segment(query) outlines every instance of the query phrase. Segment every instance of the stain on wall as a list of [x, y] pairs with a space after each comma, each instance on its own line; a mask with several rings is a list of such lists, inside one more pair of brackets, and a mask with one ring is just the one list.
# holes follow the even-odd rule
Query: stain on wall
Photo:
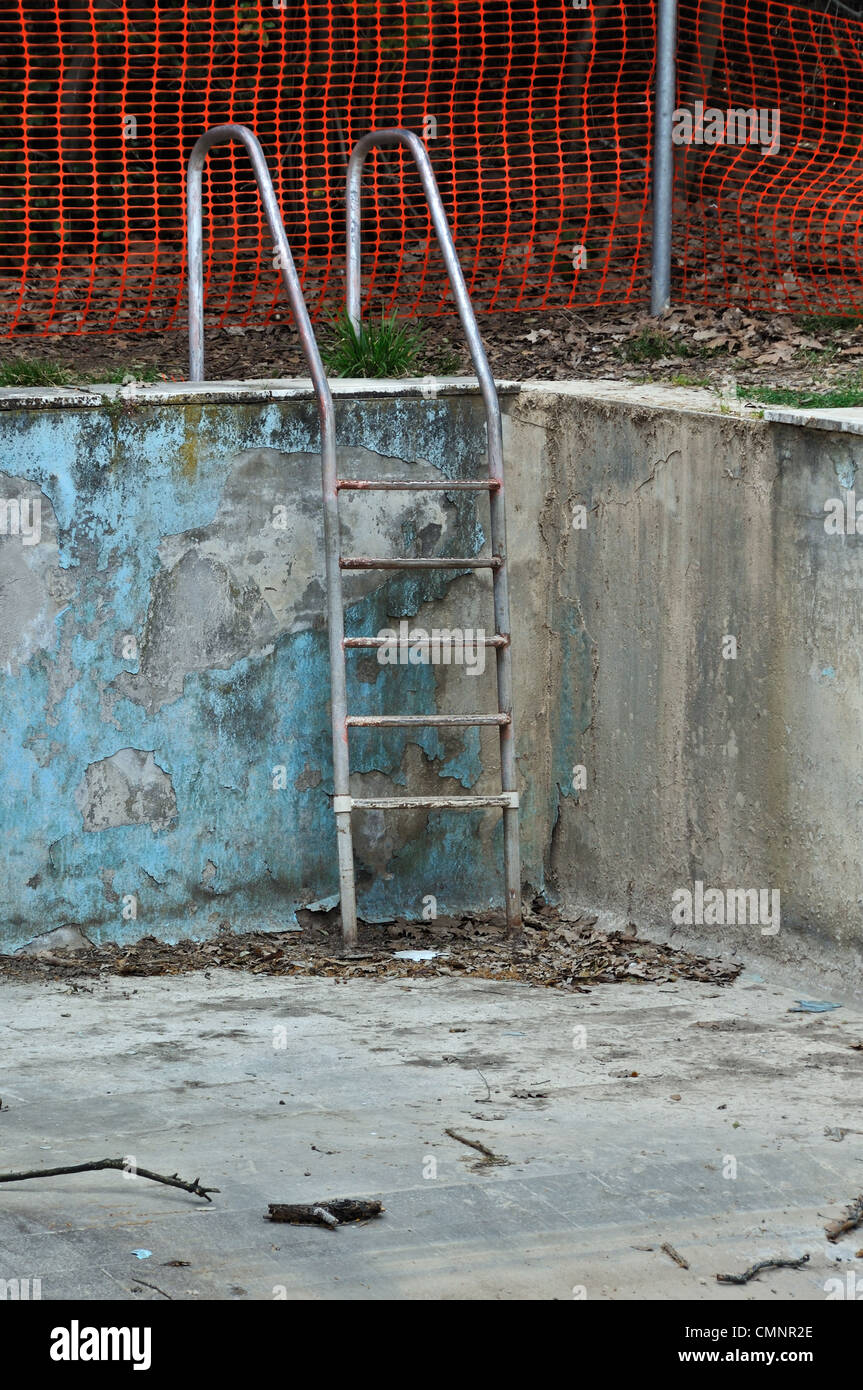
[[[823, 505], [859, 478], [863, 438], [725, 415], [711, 394], [566, 382], [503, 394], [524, 890], [637, 921], [642, 929], [676, 941], [671, 893], [700, 879], [724, 889], [780, 888], [783, 929], [770, 950], [860, 961], [863, 893], [857, 848], [863, 826], [861, 628], [863, 537], [826, 535]], [[41, 540], [0, 534], [0, 621], [5, 667], [0, 713], [6, 768], [0, 827], [4, 949], [66, 927], [95, 939], [208, 934], [220, 923], [283, 929], [302, 905], [333, 901], [337, 890], [316, 408], [306, 395], [218, 388], [191, 401], [178, 391], [146, 394], [131, 408], [76, 399], [47, 409], [0, 392], [7, 465], [0, 502], [41, 505]], [[421, 915], [423, 896], [434, 894], [440, 911], [481, 910], [502, 901], [500, 816], [363, 813], [354, 817], [360, 910], [370, 921]], [[426, 400], [413, 387], [336, 397], [341, 471], [350, 476], [469, 477], [484, 465], [484, 419], [477, 395], [459, 390]], [[497, 732], [493, 729], [358, 730], [351, 738], [355, 795], [498, 790]], [[475, 554], [486, 542], [488, 501], [463, 494], [354, 494], [343, 499], [346, 553]], [[348, 634], [372, 636], [404, 619], [418, 626], [492, 628], [490, 581], [485, 574], [367, 572], [346, 584]], [[359, 651], [347, 658], [352, 713], [495, 710], [494, 661], [479, 675], [460, 667], [388, 666]], [[706, 932], [706, 944], [745, 950], [751, 927]], [[723, 659], [725, 635], [737, 635], [737, 659]]]
[[[3, 410], [0, 423], [16, 471], [1, 478], [5, 498], [41, 497], [42, 537], [36, 545], [13, 533], [0, 537], [0, 588], [6, 673], [0, 711], [9, 764], [3, 830], [1, 943], [6, 950], [57, 926], [78, 925], [93, 939], [205, 933], [222, 920], [274, 928], [293, 924], [296, 908], [336, 892], [319, 459], [315, 407], [303, 396], [280, 402]], [[420, 912], [423, 893], [435, 893], [441, 907], [486, 906], [501, 893], [498, 815], [438, 816], [432, 833], [423, 813], [384, 819], [373, 811], [355, 818], [361, 910], [372, 920]], [[484, 421], [475, 400], [339, 400], [340, 469], [346, 476], [470, 477], [484, 462]], [[497, 789], [497, 743], [469, 730], [358, 730], [353, 747], [356, 791]], [[342, 509], [344, 553], [473, 554], [485, 543], [486, 519], [472, 494], [365, 493], [347, 496]], [[490, 586], [460, 572], [397, 575], [374, 572], [347, 577], [348, 631], [370, 636], [406, 617], [440, 625], [492, 623]], [[494, 688], [455, 669], [385, 668], [366, 652], [349, 658], [349, 703], [355, 713], [496, 707]], [[130, 897], [137, 903], [134, 918], [122, 916]]]

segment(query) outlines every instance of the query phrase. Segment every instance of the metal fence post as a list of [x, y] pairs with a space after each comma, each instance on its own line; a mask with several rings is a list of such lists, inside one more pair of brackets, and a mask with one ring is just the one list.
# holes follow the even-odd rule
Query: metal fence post
[[655, 92], [652, 207], [651, 313], [659, 316], [670, 302], [673, 168], [673, 150], [672, 135], [676, 93], [677, 0], [658, 0], [657, 50]]

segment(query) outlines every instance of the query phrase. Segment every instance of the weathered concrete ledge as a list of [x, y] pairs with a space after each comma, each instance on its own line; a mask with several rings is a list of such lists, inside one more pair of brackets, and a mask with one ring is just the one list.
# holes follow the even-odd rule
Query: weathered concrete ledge
[[[596, 381], [503, 383], [525, 879], [529, 890], [632, 919], [665, 935], [858, 963], [863, 892], [858, 852], [863, 788], [860, 661], [861, 565], [853, 493], [863, 444], [847, 418], [784, 421], [710, 391]], [[307, 381], [0, 391], [5, 534], [0, 539], [4, 668], [0, 715], [6, 749], [0, 943], [7, 950], [53, 928], [73, 923], [95, 937], [209, 932], [219, 923], [284, 927], [302, 904], [331, 901], [336, 893], [316, 409]], [[342, 469], [350, 476], [466, 477], [484, 461], [484, 423], [475, 381], [334, 382]], [[441, 912], [486, 907], [501, 895], [497, 814], [356, 818], [361, 909], [371, 919], [420, 914], [429, 895]], [[358, 795], [496, 790], [494, 730], [361, 731], [352, 736]], [[345, 500], [346, 550], [477, 553], [487, 533], [482, 504], [461, 493], [377, 495]], [[423, 628], [492, 628], [487, 580], [477, 575], [369, 575], [347, 587], [349, 631], [368, 636], [406, 620]], [[352, 656], [350, 705], [356, 712], [494, 709], [493, 673], [454, 666], [388, 668], [360, 653]], [[781, 932], [769, 923], [673, 922], [680, 892], [780, 890]], [[824, 526], [833, 501], [853, 522], [839, 534]]]

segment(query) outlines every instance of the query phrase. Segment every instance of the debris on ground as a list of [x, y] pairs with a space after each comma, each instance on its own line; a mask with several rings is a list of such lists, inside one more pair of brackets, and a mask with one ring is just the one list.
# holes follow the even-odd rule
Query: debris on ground
[[[476, 314], [494, 377], [511, 380], [606, 379], [663, 381], [682, 386], [709, 386], [733, 393], [734, 384], [811, 392], [815, 389], [852, 383], [859, 389], [863, 346], [863, 319], [855, 313], [796, 314], [749, 311], [738, 306], [674, 305], [659, 319], [651, 317], [643, 305], [623, 305]], [[67, 372], [70, 380], [94, 383], [116, 379], [118, 360], [128, 365], [131, 380], [184, 382], [188, 374], [188, 346], [183, 331], [80, 336], [48, 335], [40, 341], [38, 353]], [[264, 325], [208, 327], [204, 338], [209, 380], [257, 380], [307, 376], [307, 366], [292, 323]], [[435, 355], [454, 358], [453, 374], [474, 374], [458, 320], [453, 314], [428, 320]], [[31, 340], [7, 343], [3, 363], [35, 356]], [[434, 372], [430, 361], [419, 374]]]
[[681, 1268], [687, 1270], [690, 1268], [689, 1262], [677, 1252], [675, 1248], [668, 1243], [663, 1243], [659, 1248], [665, 1253]]
[[212, 1201], [208, 1193], [218, 1193], [220, 1189], [201, 1187], [199, 1177], [188, 1183], [175, 1174], [167, 1176], [137, 1166], [131, 1167], [128, 1158], [94, 1160], [81, 1164], [0, 1174], [0, 1183], [18, 1182], [34, 1178], [48, 1177], [105, 1170], [116, 1170], [163, 1184], [179, 1188], [198, 1196], [204, 1197], [207, 1202]]
[[385, 1209], [379, 1200], [352, 1199], [333, 1199], [317, 1203], [292, 1204], [276, 1203], [268, 1205], [268, 1213], [264, 1219], [280, 1223], [322, 1225], [333, 1230], [340, 1224], [363, 1221], [383, 1214]]
[[854, 1199], [846, 1208], [841, 1218], [828, 1224], [825, 1230], [828, 1240], [834, 1244], [840, 1236], [859, 1227], [863, 1222], [863, 1193]]
[[814, 1013], [819, 1014], [834, 1010], [843, 1007], [839, 1004], [824, 1001], [802, 1000], [797, 1000], [794, 1007], [789, 1007], [789, 1012], [793, 1012]]
[[[323, 976], [335, 979], [457, 976], [524, 983], [586, 993], [590, 985], [623, 982], [638, 988], [644, 981], [663, 984], [686, 978], [720, 986], [734, 982], [743, 965], [698, 955], [615, 931], [600, 931], [594, 915], [563, 916], [545, 905], [540, 913], [529, 913], [522, 935], [511, 939], [497, 914], [440, 918], [433, 923], [413, 924], [403, 920], [384, 925], [360, 923], [358, 948], [353, 950], [343, 948], [338, 910], [325, 913], [297, 912], [302, 930], [236, 932], [221, 918], [215, 935], [204, 941], [181, 940], [175, 944], [149, 935], [129, 946], [110, 942], [62, 953], [0, 955], [0, 975], [22, 980], [117, 976], [161, 976], [220, 968], [277, 976]], [[435, 959], [416, 960], [393, 956], [393, 945], [405, 950], [436, 951]]]
[[452, 1139], [472, 1149], [480, 1154], [480, 1158], [474, 1166], [480, 1168], [491, 1166], [509, 1166], [509, 1160], [502, 1156], [496, 1154], [480, 1141], [473, 1140], [462, 1135], [448, 1127], [444, 1132]]
[[801, 1257], [794, 1259], [771, 1258], [754, 1264], [739, 1275], [727, 1275], [719, 1274], [715, 1276], [717, 1282], [736, 1285], [742, 1285], [746, 1284], [764, 1270], [786, 1268], [797, 1269], [801, 1268], [809, 1261], [810, 1257], [808, 1253]]

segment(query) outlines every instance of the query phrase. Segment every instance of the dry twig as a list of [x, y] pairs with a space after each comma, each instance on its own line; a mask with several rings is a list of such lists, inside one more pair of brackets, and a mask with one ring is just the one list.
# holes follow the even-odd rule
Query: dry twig
[[663, 1243], [660, 1248], [666, 1254], [680, 1267], [684, 1269], [690, 1269], [689, 1263], [675, 1249], [670, 1243]]
[[841, 1218], [831, 1223], [825, 1228], [827, 1239], [834, 1244], [840, 1236], [860, 1226], [863, 1222], [863, 1193], [853, 1200], [851, 1204], [847, 1206]]
[[509, 1161], [505, 1158], [496, 1154], [479, 1141], [467, 1138], [448, 1128], [444, 1131], [448, 1136], [478, 1152], [481, 1156], [483, 1164], [507, 1165]]
[[728, 1284], [742, 1285], [747, 1283], [765, 1269], [786, 1268], [799, 1269], [809, 1261], [810, 1255], [806, 1254], [798, 1259], [769, 1259], [756, 1263], [738, 1275], [715, 1275], [717, 1282]]
[[21, 1181], [33, 1178], [62, 1175], [103, 1170], [115, 1170], [133, 1172], [135, 1176], [182, 1189], [195, 1195], [203, 1197], [209, 1202], [211, 1192], [219, 1192], [218, 1188], [206, 1188], [201, 1186], [199, 1178], [189, 1182], [180, 1179], [176, 1173], [170, 1176], [163, 1175], [136, 1166], [132, 1171], [127, 1160], [119, 1158], [98, 1160], [76, 1165], [71, 1165], [47, 1169], [36, 1169], [10, 1173], [0, 1174], [0, 1183]]

